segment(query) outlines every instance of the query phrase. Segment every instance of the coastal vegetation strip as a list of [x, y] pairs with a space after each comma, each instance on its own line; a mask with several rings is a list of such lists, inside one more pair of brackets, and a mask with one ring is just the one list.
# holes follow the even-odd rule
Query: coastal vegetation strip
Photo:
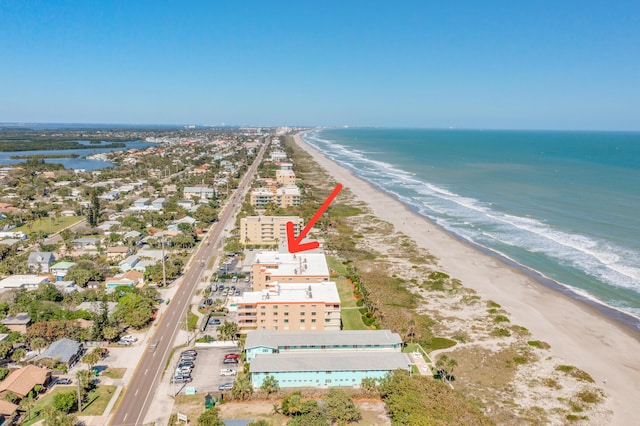
[[34, 141], [14, 141], [2, 140], [0, 137], [0, 152], [31, 151], [50, 151], [61, 150], [80, 149], [103, 148], [107, 149], [112, 148], [125, 148], [127, 144], [120, 142], [111, 142], [96, 144], [90, 143], [89, 145], [76, 141], [54, 141], [50, 140]]
[[10, 156], [10, 159], [25, 159], [29, 160], [34, 159], [38, 160], [39, 159], [45, 159], [50, 158], [48, 159], [63, 158], [79, 158], [80, 156], [76, 154], [37, 154], [33, 155], [14, 155]]

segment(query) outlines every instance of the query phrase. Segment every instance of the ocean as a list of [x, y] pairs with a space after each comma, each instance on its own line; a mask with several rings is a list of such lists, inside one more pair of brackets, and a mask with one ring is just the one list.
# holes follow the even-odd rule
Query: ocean
[[614, 316], [621, 312], [631, 325], [638, 328], [640, 313], [640, 132], [505, 131], [344, 128], [313, 130], [305, 133], [302, 138], [332, 159], [383, 191], [388, 193], [451, 233], [542, 277], [542, 281], [574, 297], [587, 301]]

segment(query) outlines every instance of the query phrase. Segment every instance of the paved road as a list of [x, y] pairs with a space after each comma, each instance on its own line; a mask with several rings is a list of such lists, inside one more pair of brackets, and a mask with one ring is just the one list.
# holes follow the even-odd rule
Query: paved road
[[114, 426], [137, 425], [142, 425], [146, 414], [156, 390], [156, 382], [165, 365], [181, 323], [185, 317], [185, 312], [191, 301], [195, 290], [208, 261], [215, 255], [216, 249], [222, 240], [226, 227], [233, 224], [236, 213], [244, 195], [249, 187], [254, 175], [268, 145], [266, 139], [261, 149], [233, 195], [228, 201], [225, 207], [220, 214], [218, 222], [210, 229], [205, 241], [200, 245], [192, 256], [192, 260], [186, 270], [180, 285], [166, 310], [156, 324], [156, 330], [140, 360], [127, 387], [117, 410], [111, 419], [110, 424]]

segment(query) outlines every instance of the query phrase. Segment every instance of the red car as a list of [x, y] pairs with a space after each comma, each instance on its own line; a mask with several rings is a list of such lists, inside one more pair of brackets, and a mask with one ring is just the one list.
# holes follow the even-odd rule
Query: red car
[[225, 355], [225, 359], [236, 359], [236, 361], [239, 357], [239, 355], [237, 354], [230, 353]]

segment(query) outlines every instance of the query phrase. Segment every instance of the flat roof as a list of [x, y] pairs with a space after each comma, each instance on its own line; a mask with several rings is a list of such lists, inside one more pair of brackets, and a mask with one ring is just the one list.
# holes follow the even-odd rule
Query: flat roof
[[302, 222], [302, 218], [298, 216], [249, 216], [241, 219], [241, 221], [252, 223], [279, 223], [283, 222], [285, 223], [290, 221], [294, 223], [294, 224]]
[[290, 283], [281, 284], [275, 283], [271, 283], [280, 290], [278, 291], [271, 291], [267, 290], [251, 292], [245, 292], [237, 301], [238, 304], [256, 303], [265, 304], [271, 304], [294, 303], [298, 304], [307, 303], [340, 303], [340, 299], [335, 282], [322, 282], [313, 284], [301, 283], [300, 284]]
[[[329, 270], [324, 253], [282, 253], [275, 251], [262, 251], [257, 254], [255, 258], [255, 264], [265, 264], [265, 266], [272, 277], [281, 276], [302, 276], [306, 275], [317, 276], [324, 276], [329, 277]], [[278, 265], [275, 267], [270, 265]]]
[[257, 347], [268, 347], [276, 349], [286, 346], [316, 346], [321, 345], [330, 346], [359, 345], [357, 346], [372, 345], [387, 345], [401, 344], [402, 340], [399, 334], [391, 332], [390, 330], [338, 330], [326, 331], [276, 331], [261, 329], [259, 330], [249, 331], [246, 338], [245, 349], [249, 349]]
[[408, 369], [411, 363], [406, 353], [397, 352], [339, 351], [341, 352], [322, 352], [302, 353], [292, 352], [273, 354], [259, 354], [250, 362], [250, 373], [297, 372], [332, 371], [390, 371], [398, 369]]

